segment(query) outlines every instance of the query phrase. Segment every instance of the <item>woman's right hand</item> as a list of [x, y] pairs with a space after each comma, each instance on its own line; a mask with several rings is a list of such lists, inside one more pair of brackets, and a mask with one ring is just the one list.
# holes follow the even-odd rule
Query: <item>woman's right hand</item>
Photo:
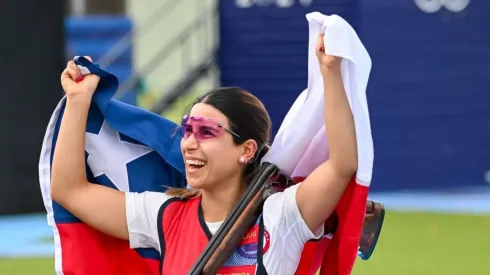
[[[68, 98], [82, 98], [90, 100], [98, 85], [100, 78], [99, 76], [92, 74], [86, 75], [84, 76], [73, 60], [72, 60], [67, 63], [66, 69], [62, 72], [61, 77], [61, 83], [64, 90]], [[86, 56], [89, 61], [92, 61], [90, 57]]]

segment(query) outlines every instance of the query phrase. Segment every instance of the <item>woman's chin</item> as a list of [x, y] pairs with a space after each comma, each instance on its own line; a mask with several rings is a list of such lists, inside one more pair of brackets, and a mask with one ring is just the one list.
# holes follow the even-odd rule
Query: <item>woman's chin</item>
[[203, 182], [198, 179], [188, 179], [187, 182], [188, 186], [189, 186], [193, 189], [203, 189], [204, 185], [201, 183]]
[[205, 168], [200, 168], [199, 170], [193, 169], [195, 170], [190, 169], [186, 169], [186, 180], [188, 185], [194, 189], [203, 189], [204, 186], [205, 188], [206, 182], [204, 179], [206, 178]]

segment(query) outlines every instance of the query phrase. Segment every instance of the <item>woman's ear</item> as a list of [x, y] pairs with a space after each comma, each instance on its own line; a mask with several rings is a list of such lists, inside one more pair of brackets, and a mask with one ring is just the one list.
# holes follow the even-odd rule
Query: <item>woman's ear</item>
[[252, 139], [249, 139], [242, 144], [243, 150], [243, 152], [240, 158], [245, 160], [245, 163], [249, 163], [253, 161], [255, 156], [256, 155], [258, 146], [256, 141]]

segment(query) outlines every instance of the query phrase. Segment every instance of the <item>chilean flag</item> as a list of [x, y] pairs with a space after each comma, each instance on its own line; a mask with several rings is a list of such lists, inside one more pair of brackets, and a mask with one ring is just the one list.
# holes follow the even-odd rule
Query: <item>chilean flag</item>
[[[342, 68], [345, 88], [354, 117], [358, 145], [358, 173], [349, 186], [337, 207], [335, 215], [339, 220], [339, 226], [334, 235], [327, 235], [320, 242], [308, 243], [303, 251], [297, 275], [314, 274], [321, 265], [321, 274], [332, 275], [350, 275], [357, 255], [366, 207], [367, 195], [372, 173], [373, 149], [367, 104], [365, 92], [371, 67], [371, 59], [351, 26], [338, 16], [325, 16], [319, 13], [307, 14], [310, 27], [308, 87], [298, 98], [287, 115], [264, 161], [276, 164], [284, 174], [297, 178], [304, 178], [316, 167], [328, 158], [328, 143], [325, 138], [325, 122], [323, 114], [323, 86], [314, 49], [316, 38], [320, 31], [326, 32], [326, 52], [344, 57]], [[118, 87], [118, 78], [79, 56], [75, 61], [85, 74], [93, 73], [99, 75], [101, 79], [92, 101], [86, 129], [86, 168], [89, 181], [124, 191], [140, 192], [147, 191], [165, 192], [163, 185], [173, 187], [186, 187], [184, 165], [180, 149], [180, 131], [174, 131], [178, 125], [151, 112], [111, 99]], [[55, 109], [47, 128], [42, 147], [39, 165], [40, 184], [49, 224], [53, 228], [55, 244], [55, 269], [57, 274], [84, 275], [132, 274], [155, 275], [159, 272], [159, 253], [153, 249], [130, 249], [128, 242], [110, 237], [86, 225], [50, 198], [50, 179], [52, 158], [65, 105], [64, 97]]]
[[[97, 74], [101, 79], [93, 98], [88, 117], [85, 148], [87, 176], [89, 181], [123, 191], [141, 192], [146, 191], [165, 191], [164, 185], [172, 187], [186, 187], [184, 165], [180, 149], [181, 131], [175, 131], [178, 125], [162, 117], [147, 111], [112, 99], [118, 87], [118, 80], [114, 75], [102, 70], [83, 57], [76, 57], [75, 61], [84, 74]], [[39, 171], [41, 190], [47, 214], [47, 219], [54, 232], [55, 250], [55, 269], [57, 274], [74, 275], [142, 274], [149, 275], [158, 274], [160, 254], [154, 249], [130, 249], [128, 242], [108, 236], [86, 225], [65, 209], [50, 198], [50, 179], [52, 159], [61, 120], [63, 115], [66, 98], [62, 98], [51, 117], [44, 139], [40, 156]]]
[[318, 165], [328, 159], [328, 143], [325, 129], [323, 83], [315, 50], [315, 44], [319, 33], [325, 33], [325, 53], [343, 57], [341, 67], [344, 87], [354, 117], [358, 154], [358, 171], [338, 204], [332, 217], [338, 221], [338, 226], [335, 234], [328, 234], [320, 242], [309, 242], [304, 249], [296, 275], [316, 274], [321, 265], [320, 275], [347, 275], [351, 273], [357, 256], [365, 214], [367, 198], [372, 175], [374, 153], [369, 114], [366, 96], [366, 91], [372, 63], [369, 55], [353, 28], [343, 19], [337, 15], [327, 16], [317, 12], [306, 14], [309, 25], [308, 80], [308, 86], [299, 96], [286, 116], [276, 136], [269, 152], [264, 156], [263, 160], [277, 165], [281, 172], [296, 179], [306, 178]]

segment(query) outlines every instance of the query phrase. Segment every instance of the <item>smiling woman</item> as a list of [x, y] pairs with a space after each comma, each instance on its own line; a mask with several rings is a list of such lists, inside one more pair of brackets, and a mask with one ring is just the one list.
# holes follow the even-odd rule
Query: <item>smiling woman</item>
[[[186, 164], [186, 175], [188, 184], [193, 188], [202, 190], [219, 189], [222, 197], [230, 199], [229, 207], [233, 206], [237, 198], [235, 194], [240, 194], [248, 185], [251, 179], [259, 167], [259, 159], [267, 152], [271, 122], [269, 116], [262, 103], [250, 93], [237, 87], [227, 87], [216, 89], [200, 97], [193, 103], [190, 115], [185, 115], [181, 123], [181, 128], [183, 132], [182, 151]], [[187, 198], [197, 196], [201, 192], [186, 189], [182, 190], [169, 189], [168, 194], [183, 196]], [[244, 182], [237, 177], [243, 168]], [[235, 158], [235, 163], [228, 161]], [[217, 217], [220, 221], [225, 217]], [[257, 157], [253, 157], [258, 153]]]
[[[100, 80], [99, 76], [93, 74], [83, 75], [75, 63], [71, 60], [60, 78], [66, 94], [66, 105], [52, 162], [51, 197], [84, 222], [104, 233], [130, 242], [130, 248], [154, 248], [160, 252], [160, 269], [163, 274], [186, 274], [235, 205], [257, 172], [262, 158], [267, 151], [271, 129], [271, 121], [268, 113], [259, 99], [247, 91], [236, 87], [215, 89], [198, 99], [182, 122], [181, 152], [186, 164], [185, 172], [188, 185], [197, 191], [184, 190], [180, 197], [157, 192], [123, 192], [88, 182], [84, 160], [85, 131], [88, 113], [94, 92]], [[263, 204], [262, 214], [248, 230], [247, 235], [254, 237], [242, 241], [220, 270], [219, 273], [292, 274], [296, 272], [305, 243], [323, 236], [325, 218], [330, 216], [357, 170], [357, 148], [353, 117], [343, 86], [340, 57], [325, 54], [324, 37], [320, 34], [317, 39], [315, 49], [324, 85], [321, 86], [325, 99], [324, 111], [330, 157], [314, 169], [304, 181], [268, 197]]]

